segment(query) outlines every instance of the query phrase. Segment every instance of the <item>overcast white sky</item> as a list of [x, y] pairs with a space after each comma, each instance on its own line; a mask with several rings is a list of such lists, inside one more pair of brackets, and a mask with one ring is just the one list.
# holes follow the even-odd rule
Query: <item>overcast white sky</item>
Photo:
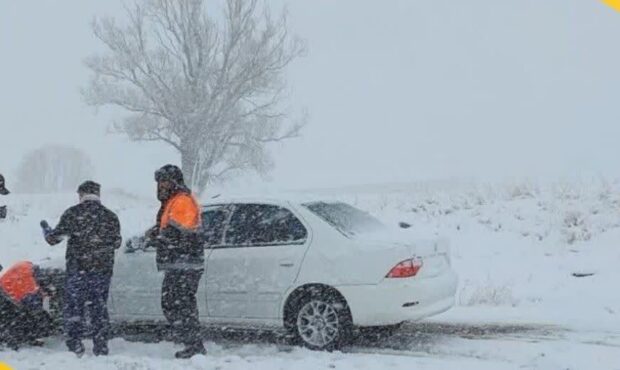
[[[311, 118], [302, 138], [274, 147], [277, 166], [267, 185], [281, 187], [309, 187], [453, 177], [496, 179], [525, 176], [552, 177], [594, 173], [617, 178], [620, 155], [620, 15], [595, 0], [431, 0], [329, 0], [293, 1], [277, 0], [270, 4], [288, 3], [291, 24], [295, 32], [309, 41], [309, 55], [293, 64], [289, 74], [293, 105], [307, 108]], [[89, 75], [81, 60], [101, 47], [90, 33], [89, 23], [94, 15], [123, 15], [120, 0], [4, 0], [0, 4], [0, 172], [11, 176], [25, 151], [47, 143], [72, 144], [89, 152], [97, 167], [97, 178], [106, 185], [142, 192], [152, 188], [152, 171], [164, 162], [179, 162], [175, 154], [162, 145], [129, 143], [124, 137], [104, 135], [113, 116], [105, 110], [97, 113], [83, 103], [78, 89], [86, 84]]]

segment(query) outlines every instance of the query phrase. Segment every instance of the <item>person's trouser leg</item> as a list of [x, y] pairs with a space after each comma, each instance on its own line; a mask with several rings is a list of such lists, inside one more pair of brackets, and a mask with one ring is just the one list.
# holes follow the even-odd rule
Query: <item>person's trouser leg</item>
[[48, 336], [53, 333], [53, 325], [51, 316], [41, 307], [33, 307], [22, 304], [19, 316], [15, 320], [15, 332], [14, 330], [15, 339], [18, 343], [33, 344], [39, 344], [38, 339]]
[[67, 344], [70, 350], [74, 350], [81, 342], [83, 334], [83, 326], [84, 308], [86, 300], [86, 278], [84, 273], [69, 273], [66, 279], [64, 301], [64, 311], [63, 315], [64, 319], [65, 334], [67, 338]]
[[11, 348], [17, 349], [20, 342], [19, 333], [16, 332], [20, 322], [21, 310], [17, 305], [6, 296], [0, 293], [0, 343], [6, 343]]
[[30, 343], [34, 343], [37, 339], [48, 336], [53, 332], [53, 322], [51, 316], [43, 309], [43, 294], [39, 291], [23, 298], [21, 302], [23, 308], [25, 320], [22, 320], [22, 328], [24, 335], [24, 340]]
[[202, 339], [200, 331], [199, 314], [197, 304], [196, 295], [199, 283], [202, 275], [202, 271], [185, 271], [180, 277], [180, 284], [183, 295], [179, 300], [179, 305], [178, 309], [181, 320], [179, 331], [184, 344], [189, 347], [197, 347], [202, 348]]
[[30, 343], [34, 343], [36, 340], [52, 335], [54, 332], [53, 327], [54, 327], [52, 318], [44, 309], [39, 311], [33, 311], [29, 312], [30, 323], [28, 326], [28, 333], [26, 338]]
[[178, 284], [178, 273], [175, 271], [166, 271], [163, 280], [161, 292], [161, 305], [163, 313], [169, 325], [173, 341], [176, 341], [176, 336], [175, 323], [180, 319], [177, 314], [177, 310], [175, 309], [176, 303], [174, 303], [178, 300], [179, 292], [176, 287]]
[[95, 348], [95, 352], [101, 349], [107, 349], [107, 344], [109, 332], [109, 317], [107, 305], [110, 285], [111, 276], [107, 274], [92, 273], [89, 277], [89, 310], [93, 335], [93, 341]]
[[173, 271], [166, 271], [162, 288], [162, 308], [165, 316], [170, 324], [175, 338], [177, 338], [188, 347], [194, 347], [203, 348], [200, 332], [199, 315], [196, 298], [197, 289], [202, 275], [202, 271], [171, 270]]

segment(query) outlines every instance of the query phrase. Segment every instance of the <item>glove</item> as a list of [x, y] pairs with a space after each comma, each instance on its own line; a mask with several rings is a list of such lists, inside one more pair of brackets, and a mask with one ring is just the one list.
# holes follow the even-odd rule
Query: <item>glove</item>
[[42, 220], [40, 223], [40, 227], [41, 226], [44, 238], [47, 238], [52, 232], [52, 228], [51, 228], [46, 220]]
[[147, 241], [152, 240], [157, 238], [159, 234], [159, 227], [157, 226], [153, 226], [146, 231], [144, 237]]

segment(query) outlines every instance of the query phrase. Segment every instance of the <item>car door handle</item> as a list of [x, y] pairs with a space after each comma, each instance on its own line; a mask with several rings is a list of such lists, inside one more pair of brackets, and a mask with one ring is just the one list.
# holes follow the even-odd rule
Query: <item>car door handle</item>
[[280, 266], [283, 267], [293, 267], [295, 265], [294, 262], [285, 260], [281, 261], [280, 262]]

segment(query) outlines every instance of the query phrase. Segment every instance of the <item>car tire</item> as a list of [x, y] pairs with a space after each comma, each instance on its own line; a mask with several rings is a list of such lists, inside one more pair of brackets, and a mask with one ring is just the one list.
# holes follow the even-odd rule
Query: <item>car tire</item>
[[339, 349], [350, 341], [353, 327], [351, 315], [347, 304], [339, 295], [329, 291], [321, 290], [311, 290], [300, 298], [297, 302], [293, 310], [294, 314], [291, 318], [290, 329], [294, 344], [301, 345], [309, 349], [319, 351], [333, 351]]

